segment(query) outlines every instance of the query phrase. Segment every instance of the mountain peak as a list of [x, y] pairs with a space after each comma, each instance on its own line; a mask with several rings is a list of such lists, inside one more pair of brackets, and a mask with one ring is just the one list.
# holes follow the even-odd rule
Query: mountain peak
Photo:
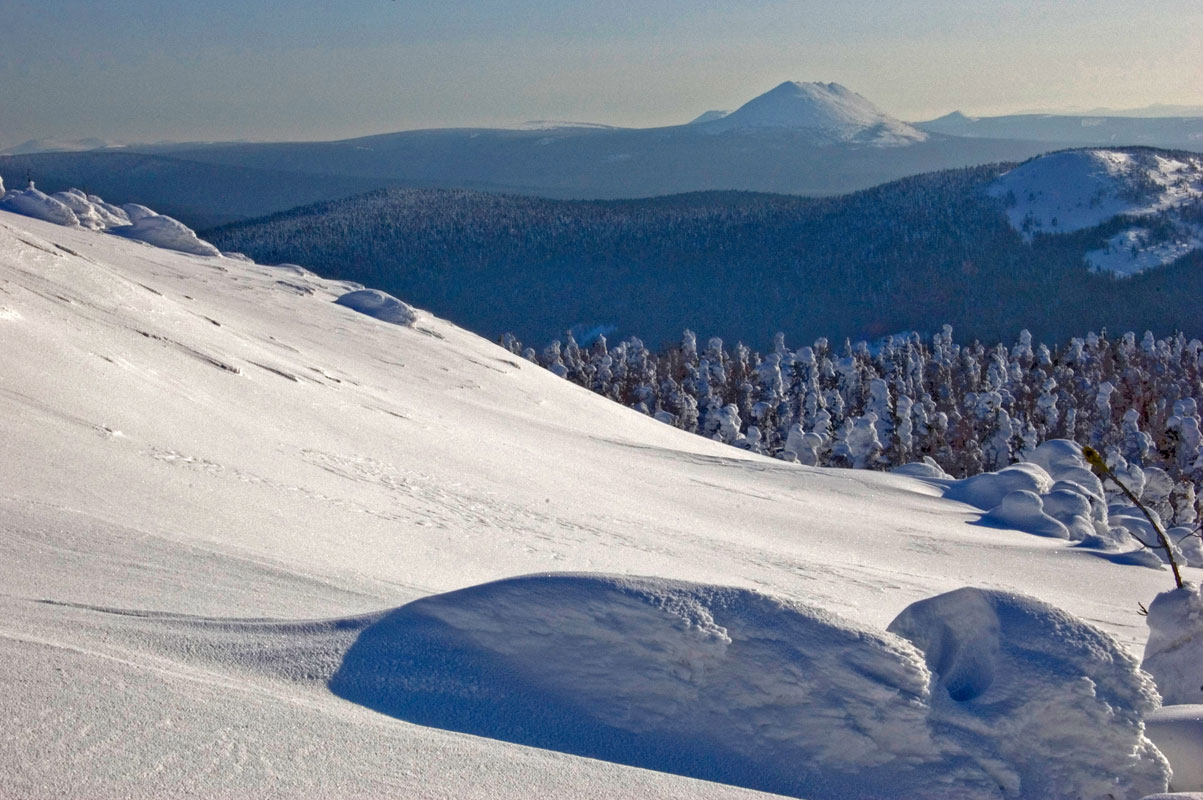
[[810, 131], [817, 140], [828, 143], [851, 142], [888, 146], [908, 144], [925, 140], [928, 135], [885, 113], [864, 97], [838, 83], [786, 81], [750, 101], [725, 117], [705, 124], [713, 132], [747, 129], [778, 128]]

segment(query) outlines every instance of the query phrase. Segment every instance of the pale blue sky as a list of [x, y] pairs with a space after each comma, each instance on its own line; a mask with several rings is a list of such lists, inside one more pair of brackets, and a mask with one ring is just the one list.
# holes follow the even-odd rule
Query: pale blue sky
[[1152, 103], [1203, 104], [1203, 4], [1196, 0], [1086, 0], [987, 2], [952, 0], [811, 2], [694, 0], [476, 0], [202, 0], [0, 0], [0, 145], [46, 136], [134, 139], [329, 138], [422, 127], [511, 124], [533, 119], [567, 119], [644, 126], [681, 123], [710, 108], [732, 108], [784, 80], [837, 80], [903, 119], [923, 119], [957, 109], [980, 115], [1038, 108], [1143, 106]]

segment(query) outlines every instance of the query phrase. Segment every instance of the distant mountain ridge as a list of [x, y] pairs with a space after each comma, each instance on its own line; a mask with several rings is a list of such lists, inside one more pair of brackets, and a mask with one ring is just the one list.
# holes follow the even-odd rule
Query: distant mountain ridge
[[[684, 328], [764, 347], [779, 330], [793, 343], [823, 336], [875, 337], [903, 330], [931, 331], [948, 321], [965, 337], [1009, 340], [1023, 327], [1050, 341], [1099, 327], [1167, 333], [1176, 328], [1203, 338], [1203, 241], [1195, 245], [1179, 221], [1203, 218], [1203, 200], [1183, 195], [1183, 208], [1112, 204], [1086, 226], [1064, 226], [1064, 233], [1026, 235], [1014, 214], [1029, 188], [1035, 194], [1063, 171], [1064, 154], [1053, 154], [1013, 168], [999, 165], [924, 174], [837, 198], [805, 198], [730, 192], [700, 193], [633, 201], [575, 202], [447, 190], [388, 191], [307, 207], [202, 234], [222, 249], [242, 251], [264, 263], [297, 262], [326, 275], [379, 287], [493, 339], [508, 330], [538, 346], [570, 329], [641, 336], [654, 346], [678, 338]], [[1118, 161], [1184, 163], [1193, 157], [1184, 152], [1128, 150], [1107, 152]], [[1136, 225], [1147, 233], [1111, 261], [1090, 262]], [[1145, 185], [1135, 168], [1105, 185], [1118, 198]], [[1086, 186], [1076, 193], [1088, 201], [1098, 187]], [[1122, 259], [1138, 252], [1136, 268]]]
[[78, 185], [119, 203], [149, 200], [192, 227], [202, 228], [385, 187], [452, 188], [569, 199], [615, 199], [727, 190], [818, 196], [837, 196], [917, 174], [981, 164], [1022, 161], [1052, 150], [1085, 145], [1141, 144], [1191, 150], [1203, 149], [1203, 120], [1102, 119], [1047, 117], [973, 119], [957, 113], [925, 123], [906, 123], [886, 113], [864, 97], [838, 83], [786, 82], [752, 99], [733, 112], [707, 112], [687, 124], [645, 129], [614, 127], [592, 122], [535, 121], [512, 128], [470, 128], [403, 131], [329, 142], [131, 144], [119, 148], [0, 157], [0, 177], [17, 186], [28, 175], [52, 192]]
[[986, 117], [972, 117], [955, 111], [935, 119], [912, 123], [915, 127], [928, 133], [970, 138], [1009, 139], [1073, 146], [1142, 146], [1203, 151], [1203, 116], [1175, 116], [1099, 115], [1023, 114]]

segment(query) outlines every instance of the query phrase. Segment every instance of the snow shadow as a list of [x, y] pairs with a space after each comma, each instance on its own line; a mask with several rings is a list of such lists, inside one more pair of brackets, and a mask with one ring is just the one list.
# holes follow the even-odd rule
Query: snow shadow
[[409, 722], [765, 791], [818, 798], [878, 796], [891, 779], [891, 767], [923, 765], [941, 757], [924, 728], [929, 676], [921, 654], [897, 636], [857, 628], [826, 613], [746, 590], [644, 579], [564, 574], [517, 578], [426, 598], [389, 612], [359, 636], [328, 685], [338, 696]]
[[1044, 603], [1003, 592], [967, 588], [914, 603], [885, 632], [861, 627], [822, 610], [749, 590], [653, 579], [581, 574], [551, 574], [515, 578], [428, 597], [383, 614], [361, 632], [328, 684], [335, 695], [412, 723], [813, 800], [899, 797], [954, 798], [1140, 796], [1165, 787], [1168, 766], [1143, 735], [1142, 716], [1156, 706], [1156, 691], [1133, 659], [1105, 634]]

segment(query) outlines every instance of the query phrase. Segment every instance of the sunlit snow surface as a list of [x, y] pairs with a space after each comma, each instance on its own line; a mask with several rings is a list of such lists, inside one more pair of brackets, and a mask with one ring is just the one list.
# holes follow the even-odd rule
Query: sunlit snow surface
[[1203, 198], [1203, 156], [1184, 155], [1177, 157], [1141, 149], [1086, 149], [1060, 152], [1038, 157], [1002, 175], [988, 190], [991, 195], [1006, 200], [1008, 221], [1030, 241], [1037, 234], [1068, 233], [1094, 227], [1120, 215], [1139, 217], [1166, 212], [1176, 229], [1169, 239], [1151, 237], [1149, 229], [1136, 223], [1111, 237], [1104, 248], [1087, 252], [1086, 259], [1093, 269], [1129, 276], [1168, 263], [1203, 246], [1203, 226], [1178, 218], [1176, 211]]
[[[910, 603], [967, 585], [1032, 594], [1116, 635], [1130, 652], [1140, 652], [1147, 634], [1137, 607], [1170, 583], [1166, 571], [1119, 565], [1060, 540], [975, 525], [981, 510], [940, 498], [941, 489], [902, 475], [811, 469], [760, 458], [670, 428], [573, 386], [444, 321], [419, 312], [411, 326], [384, 323], [332, 302], [359, 286], [319, 279], [306, 271], [156, 249], [91, 230], [64, 227], [0, 212], [0, 704], [6, 717], [0, 752], [1, 793], [17, 797], [213, 796], [598, 797], [738, 797], [750, 791], [390, 717], [336, 696], [329, 685], [361, 638], [387, 613], [434, 595], [525, 574], [570, 571], [629, 575], [751, 590], [833, 615], [877, 638]], [[686, 666], [705, 665], [707, 643], [701, 640]]]

